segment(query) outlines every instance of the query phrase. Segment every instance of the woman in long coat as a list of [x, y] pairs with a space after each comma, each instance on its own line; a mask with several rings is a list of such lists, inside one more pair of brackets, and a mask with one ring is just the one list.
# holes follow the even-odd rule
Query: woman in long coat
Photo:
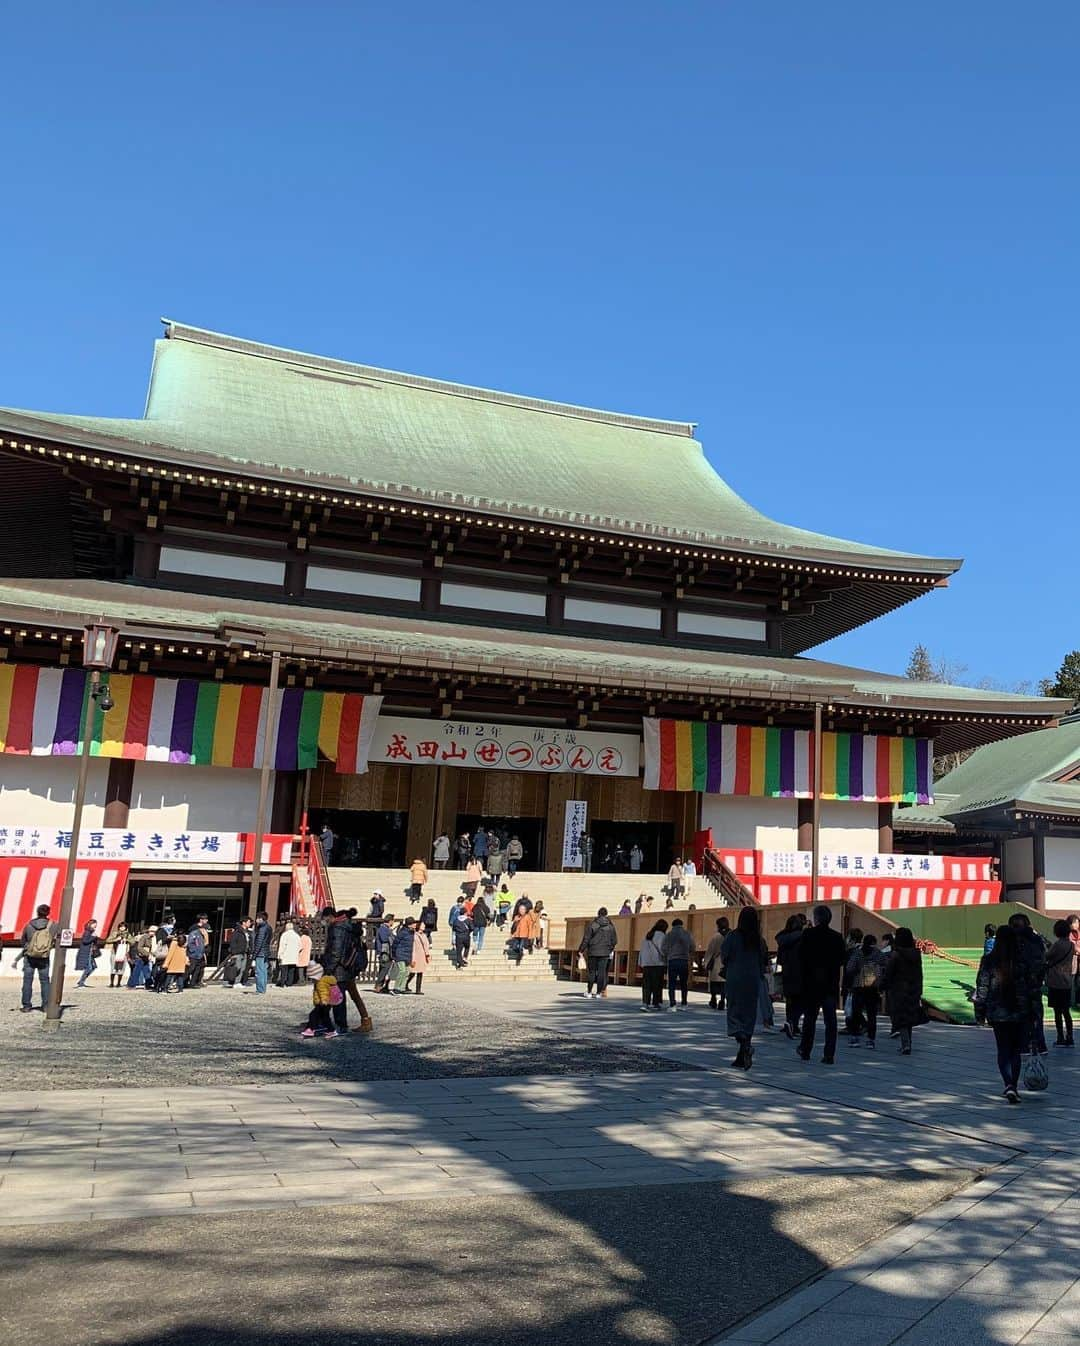
[[414, 934], [413, 949], [409, 973], [406, 983], [407, 990], [416, 978], [415, 995], [423, 995], [422, 986], [424, 973], [430, 968], [432, 961], [429, 937], [421, 921], [416, 919], [413, 923]]
[[759, 1004], [760, 984], [768, 962], [768, 950], [761, 937], [758, 913], [754, 908], [744, 907], [740, 912], [736, 928], [725, 940], [721, 950], [727, 1001], [727, 1031], [740, 1045], [732, 1066], [749, 1070], [753, 1059], [752, 1037], [756, 1026]]
[[901, 1054], [910, 1055], [912, 1050], [912, 1028], [923, 1021], [922, 1010], [923, 975], [921, 955], [914, 942], [913, 932], [908, 928], [902, 927], [895, 932], [893, 952], [885, 968], [881, 983], [887, 997], [888, 1009], [894, 1030], [899, 1032]]
[[97, 924], [96, 920], [90, 920], [85, 926], [81, 936], [76, 956], [75, 969], [82, 972], [76, 987], [84, 986], [97, 967], [97, 957], [100, 947], [100, 942], [97, 935]]

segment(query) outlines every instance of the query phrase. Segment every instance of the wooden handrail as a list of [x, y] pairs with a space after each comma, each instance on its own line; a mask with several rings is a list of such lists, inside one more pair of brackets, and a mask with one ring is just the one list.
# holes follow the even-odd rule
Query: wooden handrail
[[714, 848], [709, 848], [703, 852], [703, 870], [706, 880], [718, 895], [728, 904], [734, 906], [758, 906], [759, 904], [751, 892], [724, 862], [719, 852]]

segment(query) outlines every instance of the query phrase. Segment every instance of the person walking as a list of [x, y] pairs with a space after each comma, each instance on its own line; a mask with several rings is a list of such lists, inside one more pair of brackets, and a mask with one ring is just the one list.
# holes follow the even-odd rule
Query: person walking
[[451, 908], [448, 919], [454, 942], [454, 958], [456, 967], [460, 970], [468, 965], [472, 939], [473, 925], [461, 899]]
[[375, 961], [375, 969], [374, 988], [377, 993], [388, 993], [388, 977], [391, 960], [391, 950], [393, 939], [393, 932], [388, 920], [384, 918], [376, 928], [374, 943]]
[[849, 1045], [859, 1046], [862, 1030], [865, 1026], [868, 1049], [876, 1049], [877, 1022], [881, 999], [880, 984], [884, 966], [877, 945], [877, 939], [872, 933], [863, 937], [860, 947], [849, 955], [845, 974], [852, 998], [851, 1032], [849, 1036]]
[[456, 868], [460, 870], [465, 869], [471, 857], [472, 851], [471, 839], [467, 833], [463, 833], [458, 836], [455, 844], [456, 860]]
[[251, 928], [253, 923], [249, 917], [244, 917], [233, 929], [229, 938], [228, 957], [224, 975], [226, 985], [232, 990], [238, 983], [243, 984], [251, 948]]
[[438, 909], [434, 898], [429, 898], [426, 904], [422, 909], [419, 917], [420, 927], [428, 942], [429, 946], [433, 944], [438, 925]]
[[152, 974], [153, 949], [156, 942], [156, 927], [150, 926], [147, 930], [137, 934], [133, 938], [129, 958], [131, 969], [126, 989], [145, 989]]
[[548, 932], [549, 918], [547, 913], [544, 909], [544, 904], [542, 900], [538, 900], [533, 909], [533, 919], [535, 935], [535, 946], [538, 950], [546, 947], [548, 940]]
[[[665, 936], [662, 946], [666, 967], [669, 1007], [670, 1012], [687, 1009], [690, 959], [695, 951], [695, 943], [691, 934], [680, 918], [674, 918]], [[681, 996], [681, 1005], [676, 1003], [677, 991]]]
[[710, 995], [709, 1008], [713, 1010], [722, 1010], [725, 1006], [725, 985], [722, 958], [722, 947], [731, 929], [725, 917], [716, 920], [716, 931], [706, 947], [704, 969], [708, 982]]
[[327, 821], [320, 831], [319, 838], [326, 866], [330, 866], [333, 860], [336, 841], [335, 835]]
[[738, 1052], [732, 1063], [734, 1067], [749, 1070], [752, 1066], [754, 1051], [752, 1041], [760, 1005], [760, 989], [768, 962], [768, 950], [762, 938], [758, 913], [754, 907], [743, 907], [740, 912], [735, 930], [726, 937], [721, 951], [727, 995], [727, 1034], [738, 1042]]
[[617, 933], [605, 907], [600, 907], [596, 916], [586, 928], [579, 946], [579, 953], [585, 956], [587, 964], [587, 984], [584, 998], [596, 998], [606, 992], [610, 960], [617, 943]]
[[74, 968], [82, 973], [75, 988], [83, 988], [98, 965], [97, 960], [101, 945], [97, 935], [97, 920], [90, 920], [86, 924], [81, 935]]
[[436, 870], [445, 870], [449, 863], [451, 852], [451, 843], [445, 829], [434, 839], [432, 852], [433, 866]]
[[298, 972], [298, 961], [301, 945], [301, 937], [292, 920], [286, 920], [284, 927], [278, 941], [278, 984], [284, 988], [290, 988], [296, 984]]
[[184, 989], [184, 981], [188, 966], [188, 958], [185, 936], [175, 932], [169, 941], [167, 950], [163, 963], [163, 971], [165, 975], [165, 989], [167, 994], [176, 994]]
[[198, 989], [203, 986], [207, 960], [207, 956], [210, 933], [207, 914], [199, 914], [195, 924], [188, 931], [186, 941], [186, 949], [188, 960], [188, 968], [186, 982], [186, 989]]
[[36, 909], [36, 915], [24, 927], [21, 933], [21, 950], [23, 958], [21, 1012], [32, 1012], [33, 981], [36, 973], [38, 977], [42, 1011], [47, 1005], [51, 986], [49, 963], [57, 938], [59, 927], [50, 920], [50, 905], [41, 903]]
[[259, 911], [256, 916], [254, 928], [252, 935], [251, 954], [253, 962], [255, 981], [255, 993], [261, 995], [266, 993], [269, 977], [269, 968], [273, 931], [265, 911]]
[[683, 865], [681, 857], [676, 857], [668, 871], [668, 882], [669, 896], [672, 902], [682, 897], [684, 890]]
[[782, 932], [776, 936], [777, 956], [780, 967], [782, 989], [785, 1005], [784, 1033], [791, 1041], [800, 1035], [800, 1021], [803, 993], [802, 971], [800, 948], [806, 925], [806, 917], [801, 913], [789, 917]]
[[391, 948], [392, 963], [390, 977], [393, 982], [390, 994], [397, 995], [405, 994], [413, 956], [415, 940], [412, 919], [405, 918], [400, 924], [395, 934]]
[[481, 870], [485, 869], [489, 853], [489, 843], [487, 830], [481, 822], [473, 838], [472, 847], [472, 857], [480, 864]]
[[523, 859], [524, 851], [523, 844], [517, 836], [513, 835], [508, 842], [505, 853], [507, 873], [511, 878], [517, 873]]
[[342, 1001], [333, 1019], [339, 1032], [348, 1032], [346, 992], [347, 984], [355, 981], [359, 952], [354, 928], [347, 911], [335, 912], [326, 932], [326, 939], [320, 962], [325, 974], [331, 975], [342, 994]]
[[406, 983], [406, 990], [409, 989], [414, 978], [416, 982], [414, 994], [421, 996], [425, 994], [422, 989], [424, 975], [430, 969], [432, 962], [430, 943], [422, 922], [418, 920], [414, 925], [414, 934], [413, 949], [409, 973]]
[[121, 923], [116, 932], [106, 942], [106, 949], [109, 959], [109, 985], [111, 989], [120, 987], [128, 970], [129, 957], [131, 949], [131, 938], [125, 923]]
[[1010, 917], [1008, 922], [1017, 934], [1019, 955], [1028, 966], [1029, 977], [1038, 990], [1032, 1005], [1032, 1049], [1040, 1055], [1046, 1055], [1048, 1051], [1045, 1035], [1042, 987], [1045, 980], [1047, 944], [1039, 933], [1034, 930], [1027, 915], [1021, 912]]
[[1054, 1013], [1056, 1032], [1055, 1047], [1074, 1047], [1071, 1007], [1078, 959], [1076, 945], [1070, 937], [1070, 928], [1067, 920], [1057, 920], [1052, 928], [1056, 939], [1047, 952], [1046, 961], [1047, 970], [1046, 977], [1049, 1004]]
[[823, 1064], [834, 1064], [837, 1038], [837, 1015], [841, 975], [846, 962], [846, 945], [842, 936], [831, 929], [832, 912], [826, 905], [814, 907], [812, 927], [805, 932], [799, 947], [803, 989], [803, 1025], [798, 1054], [803, 1061], [809, 1061], [813, 1049], [818, 1015], [822, 1014], [825, 1030]]
[[303, 982], [307, 976], [307, 970], [310, 964], [312, 955], [312, 941], [310, 929], [306, 923], [299, 927], [299, 945], [296, 959], [297, 977], [299, 982]]
[[312, 962], [309, 966], [309, 978], [313, 980], [312, 1008], [307, 1025], [300, 1033], [301, 1040], [318, 1037], [335, 1038], [347, 1035], [347, 1025], [340, 1022], [345, 1006], [344, 995], [332, 974], [327, 972], [319, 962]]
[[1029, 959], [1024, 959], [1018, 931], [1009, 924], [998, 927], [992, 949], [981, 960], [976, 982], [975, 1004], [983, 1019], [990, 1024], [995, 1036], [998, 1069], [1004, 1085], [1004, 1096], [1009, 1104], [1020, 1104], [1019, 1085], [1022, 1053], [1031, 1045], [1031, 1022], [1036, 998], [1041, 1002], [1040, 985]]
[[487, 930], [494, 918], [494, 914], [488, 904], [485, 892], [481, 891], [473, 902], [471, 910], [468, 914], [472, 923], [472, 953], [478, 953], [483, 950]]
[[638, 953], [638, 964], [642, 974], [642, 1011], [661, 1011], [664, 986], [666, 960], [663, 951], [663, 941], [668, 929], [668, 921], [661, 919], [656, 921], [643, 940]]
[[923, 1021], [922, 1001], [923, 981], [922, 957], [915, 944], [912, 930], [902, 926], [895, 933], [894, 948], [880, 979], [881, 988], [887, 995], [893, 1029], [899, 1033], [901, 1055], [912, 1055], [912, 1028]]
[[423, 899], [423, 887], [428, 881], [428, 871], [423, 859], [417, 858], [412, 863], [410, 867], [410, 902], [417, 903]]
[[463, 894], [471, 898], [475, 896], [478, 887], [484, 877], [484, 870], [480, 860], [473, 858], [466, 863], [464, 881], [461, 886]]

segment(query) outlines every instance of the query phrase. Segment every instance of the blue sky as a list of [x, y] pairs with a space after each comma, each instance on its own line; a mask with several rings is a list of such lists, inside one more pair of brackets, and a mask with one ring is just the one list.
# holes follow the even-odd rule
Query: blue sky
[[5, 114], [0, 129], [6, 196], [0, 220], [4, 321], [0, 326], [0, 404], [138, 416], [159, 316], [344, 358], [602, 407], [697, 421], [710, 461], [754, 505], [788, 522], [888, 546], [967, 558], [953, 586], [821, 649], [869, 668], [902, 671], [913, 643], [1007, 685], [1051, 672], [1080, 638], [1075, 615], [1078, 250], [1077, 244], [1080, 9], [1070, 0], [912, 0], [890, 6], [857, 0], [744, 0], [740, 3], [343, 3], [104, 4], [21, 6], [6, 15]]

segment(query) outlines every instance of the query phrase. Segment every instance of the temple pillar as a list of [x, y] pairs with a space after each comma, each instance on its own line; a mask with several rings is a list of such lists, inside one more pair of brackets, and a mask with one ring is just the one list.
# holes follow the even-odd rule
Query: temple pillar
[[799, 798], [797, 802], [797, 850], [802, 851], [811, 851], [813, 844], [813, 799]]
[[300, 804], [299, 772], [285, 771], [276, 771], [274, 780], [269, 830], [277, 834], [295, 833], [299, 823], [298, 811]]
[[883, 803], [878, 806], [878, 844], [877, 848], [879, 854], [890, 854], [893, 850], [893, 805], [889, 803]]
[[136, 762], [132, 759], [110, 758], [106, 787], [103, 823], [106, 828], [124, 828], [128, 826]]
[[436, 800], [439, 773], [436, 769], [425, 767], [411, 768], [410, 796], [406, 842], [405, 865], [409, 864], [418, 857], [430, 865], [432, 844], [435, 836], [436, 810]]
[[458, 770], [441, 766], [437, 768], [438, 780], [435, 805], [435, 822], [433, 835], [437, 835], [444, 830], [452, 842], [451, 864], [456, 853], [453, 849], [453, 844], [456, 840], [461, 775]]
[[548, 777], [548, 798], [545, 825], [545, 845], [544, 870], [561, 873], [565, 824], [565, 803], [575, 797], [576, 778], [568, 773], [558, 773]]
[[1035, 831], [1032, 836], [1033, 884], [1034, 891], [1033, 904], [1036, 910], [1044, 913], [1046, 909], [1045, 850], [1045, 834], [1041, 831]]

